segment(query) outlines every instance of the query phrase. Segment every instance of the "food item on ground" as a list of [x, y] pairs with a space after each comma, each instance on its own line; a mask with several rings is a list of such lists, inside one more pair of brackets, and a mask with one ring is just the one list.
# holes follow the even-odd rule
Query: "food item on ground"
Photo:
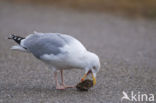
[[85, 79], [87, 80], [85, 80], [81, 82], [76, 85], [76, 88], [81, 91], [88, 91], [89, 88], [93, 87], [93, 80]]

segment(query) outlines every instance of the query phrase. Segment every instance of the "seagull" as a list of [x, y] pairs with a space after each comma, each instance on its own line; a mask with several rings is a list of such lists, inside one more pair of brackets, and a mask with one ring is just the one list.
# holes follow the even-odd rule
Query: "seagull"
[[[81, 82], [84, 81], [88, 74], [92, 74], [93, 84], [94, 86], [96, 83], [96, 75], [97, 73], [100, 69], [100, 62], [99, 58], [95, 53], [88, 51], [80, 41], [75, 38], [71, 36], [66, 34], [56, 33], [44, 33], [36, 32], [35, 30], [35, 32], [31, 34], [24, 38], [24, 37], [17, 36], [13, 34], [10, 35], [8, 39], [11, 39], [15, 41], [18, 45], [12, 46], [11, 49], [25, 52], [30, 53], [35, 57], [45, 63], [50, 70], [51, 68], [54, 72], [54, 75], [56, 87], [56, 89], [63, 89], [72, 87], [74, 86], [69, 86], [65, 85], [64, 81], [63, 72], [65, 70], [77, 69], [84, 70], [85, 72], [84, 76], [82, 77]], [[61, 74], [61, 84], [58, 82], [57, 73], [60, 72]]]

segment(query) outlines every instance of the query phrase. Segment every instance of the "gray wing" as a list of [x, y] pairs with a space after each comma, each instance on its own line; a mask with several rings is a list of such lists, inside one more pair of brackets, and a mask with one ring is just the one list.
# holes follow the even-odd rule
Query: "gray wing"
[[64, 53], [59, 49], [70, 42], [73, 38], [70, 36], [62, 34], [54, 33], [46, 33], [42, 34], [40, 33], [38, 34], [33, 34], [27, 37], [23, 42], [24, 47], [34, 55], [35, 57], [40, 58], [42, 55], [47, 54], [52, 54], [57, 55], [61, 53]]

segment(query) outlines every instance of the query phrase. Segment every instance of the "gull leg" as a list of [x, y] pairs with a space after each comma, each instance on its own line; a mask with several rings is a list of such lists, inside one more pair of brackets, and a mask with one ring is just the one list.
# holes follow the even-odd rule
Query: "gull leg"
[[61, 74], [62, 86], [65, 88], [73, 88], [75, 86], [69, 86], [65, 85], [64, 81], [63, 70], [60, 70]]
[[63, 87], [65, 85], [64, 82], [63, 70], [60, 70], [62, 83]]
[[57, 78], [57, 71], [55, 71], [54, 74], [56, 86], [56, 89], [65, 89], [65, 87], [60, 85]]

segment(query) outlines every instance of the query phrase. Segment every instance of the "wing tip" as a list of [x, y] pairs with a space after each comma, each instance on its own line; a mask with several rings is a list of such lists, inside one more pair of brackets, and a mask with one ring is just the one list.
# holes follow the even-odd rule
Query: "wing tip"
[[16, 35], [12, 34], [9, 34], [8, 40], [9, 39], [14, 39], [12, 38]]

